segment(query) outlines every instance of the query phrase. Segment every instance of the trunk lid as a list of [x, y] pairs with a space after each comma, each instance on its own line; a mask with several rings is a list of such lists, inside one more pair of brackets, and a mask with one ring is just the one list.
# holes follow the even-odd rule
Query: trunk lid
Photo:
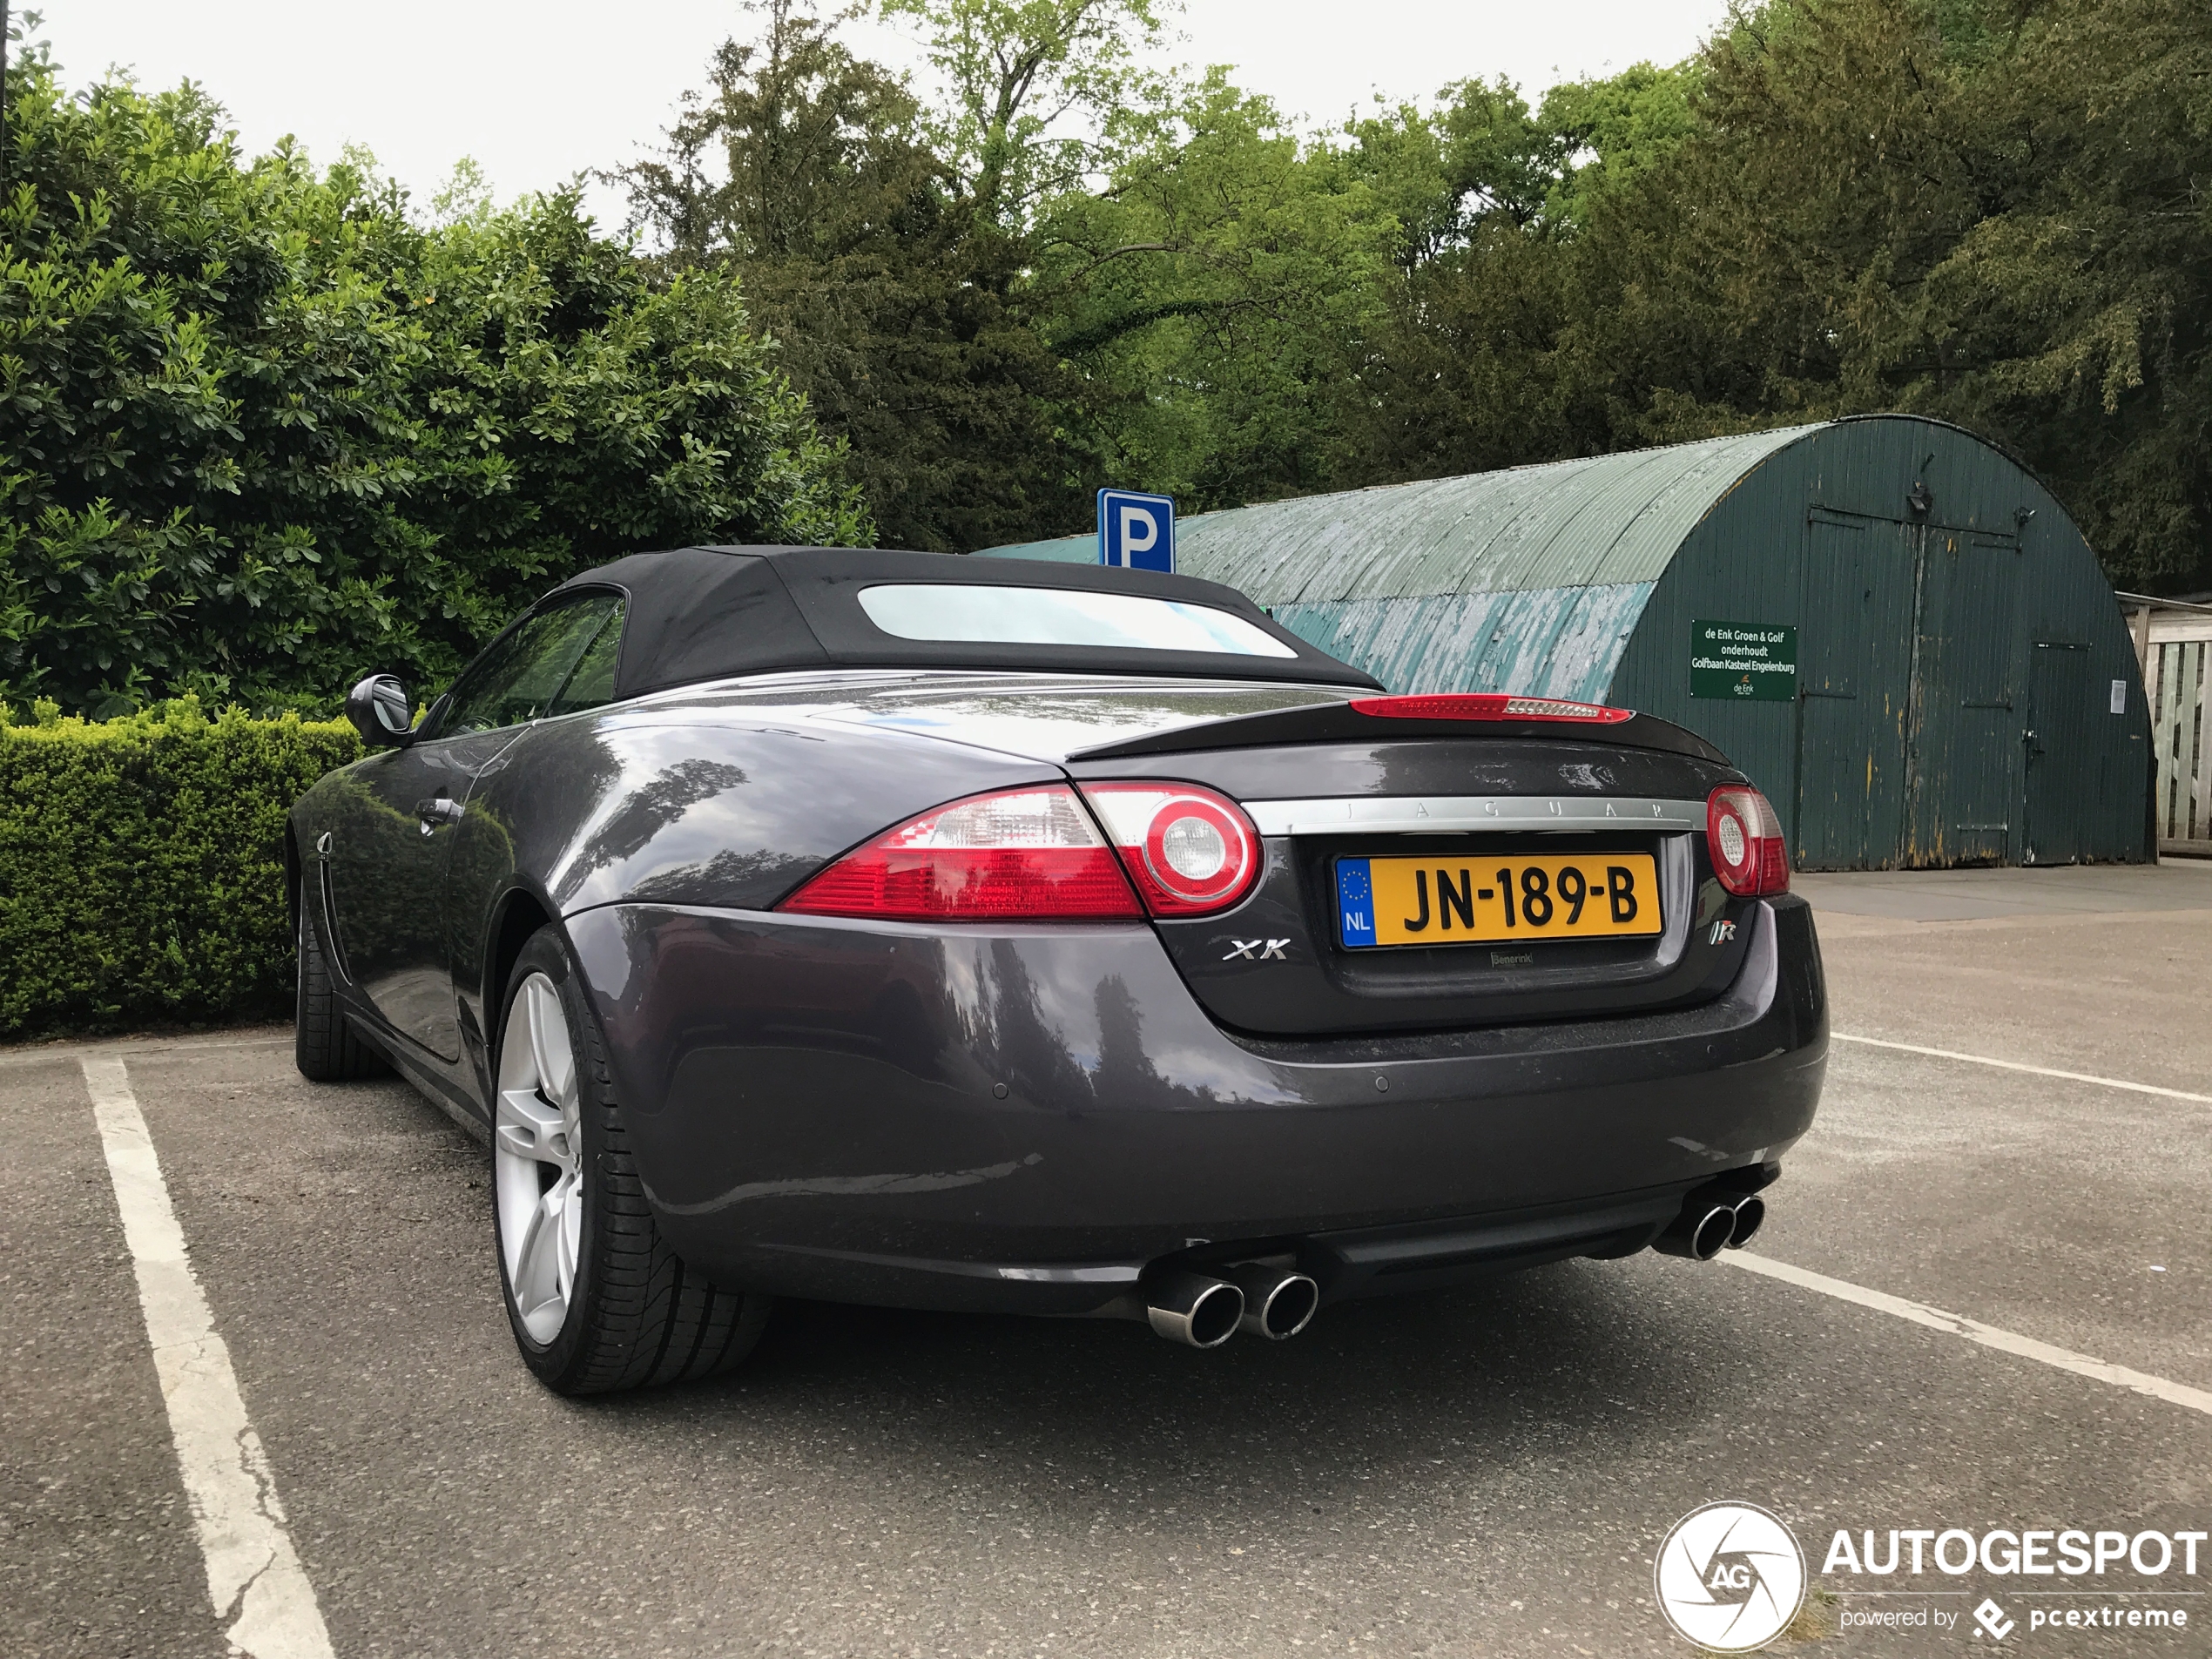
[[[1253, 892], [1230, 912], [1153, 924], [1196, 997], [1220, 1025], [1258, 1038], [1341, 1037], [1608, 1015], [1693, 1005], [1723, 994], [1739, 969], [1756, 902], [1731, 897], [1711, 875], [1703, 827], [1710, 790], [1742, 778], [1710, 744], [1646, 715], [1586, 730], [1558, 722], [1378, 719], [1352, 709], [1352, 689], [1074, 676], [850, 675], [737, 686], [701, 701], [724, 703], [723, 718], [749, 718], [770, 702], [806, 725], [852, 727], [1021, 756], [1062, 768], [1079, 782], [1151, 779], [1205, 785], [1241, 803], [1262, 833], [1265, 867]], [[1583, 905], [1615, 902], [1618, 870], [1630, 871], [1639, 926], [1623, 932], [1575, 934], [1527, 926], [1527, 906], [1498, 900], [1502, 887], [1521, 899], [1532, 867], [1582, 887]], [[1437, 933], [1350, 943], [1342, 920], [1345, 867], [1365, 861], [1374, 898], [1420, 894]]]
[[[1706, 795], [1741, 774], [1701, 754], [1616, 744], [1542, 735], [1426, 736], [1071, 758], [1067, 769], [1080, 780], [1158, 777], [1204, 784], [1239, 801], [1262, 833], [1265, 868], [1251, 897], [1221, 915], [1155, 923], [1171, 955], [1198, 1001], [1223, 1026], [1263, 1037], [1346, 1036], [1607, 1015], [1693, 1005], [1723, 993], [1739, 968], [1754, 902], [1730, 896], [1711, 874], [1703, 834]], [[1575, 909], [1598, 923], [1627, 910], [1618, 927], [1578, 934], [1563, 927]], [[1359, 896], [1370, 900], [1364, 933], [1346, 921]], [[1541, 891], [1544, 925], [1532, 925], [1531, 887]]]

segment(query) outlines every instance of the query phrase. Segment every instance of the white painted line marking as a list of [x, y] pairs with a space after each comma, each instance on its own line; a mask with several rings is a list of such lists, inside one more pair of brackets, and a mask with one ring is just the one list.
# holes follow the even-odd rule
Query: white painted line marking
[[2212, 1415], [2212, 1393], [2109, 1363], [1916, 1302], [1833, 1278], [1777, 1260], [1737, 1251], [1725, 1251], [1717, 1259], [1754, 1272], [1954, 1335], [1989, 1347]]
[[0, 1069], [52, 1063], [75, 1057], [102, 1055], [129, 1056], [210, 1049], [291, 1046], [295, 1039], [291, 1034], [263, 1037], [236, 1039], [179, 1038], [173, 1041], [104, 1041], [97, 1042], [69, 1042], [13, 1045], [0, 1050]]
[[331, 1659], [333, 1651], [314, 1594], [295, 1553], [262, 1445], [246, 1414], [227, 1352], [196, 1278], [151, 1139], [121, 1059], [85, 1056], [81, 1062], [136, 1274], [143, 1312], [181, 1473], [206, 1567], [211, 1600], [233, 1652], [259, 1659]]
[[1831, 1032], [1833, 1041], [1850, 1042], [2040, 1076], [2195, 1103], [2212, 1104], [2212, 1096], [2087, 1074], [2083, 1074], [1912, 1044]]

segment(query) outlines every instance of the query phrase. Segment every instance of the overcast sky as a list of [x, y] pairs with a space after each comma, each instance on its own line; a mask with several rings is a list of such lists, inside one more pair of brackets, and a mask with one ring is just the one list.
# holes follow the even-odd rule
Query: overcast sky
[[[633, 158], [665, 125], [682, 91], [698, 84], [712, 46], [754, 21], [730, 0], [632, 0], [610, 6], [564, 0], [388, 0], [372, 6], [300, 0], [33, 0], [67, 80], [79, 86], [117, 65], [152, 88], [193, 78], [228, 107], [246, 145], [260, 151], [290, 132], [325, 165], [350, 140], [364, 144], [424, 202], [460, 155], [475, 158], [501, 199]], [[1398, 97], [1426, 95], [1448, 80], [1507, 74], [1532, 93], [1555, 81], [1686, 57], [1725, 14], [1726, 0], [1191, 0], [1182, 19], [1184, 61], [1233, 64], [1240, 83], [1318, 122], [1336, 120], [1377, 90]], [[921, 63], [912, 38], [870, 23], [850, 30], [855, 44], [903, 67]], [[595, 191], [594, 205], [612, 214], [615, 199]]]

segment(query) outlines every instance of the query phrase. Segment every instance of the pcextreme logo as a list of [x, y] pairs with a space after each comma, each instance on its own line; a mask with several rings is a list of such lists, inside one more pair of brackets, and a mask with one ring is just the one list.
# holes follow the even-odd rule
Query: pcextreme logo
[[1777, 1516], [1757, 1506], [1724, 1501], [1706, 1505], [1679, 1519], [1662, 1542], [1655, 1569], [1656, 1595], [1662, 1613], [1680, 1635], [1705, 1649], [1725, 1653], [1751, 1652], [1774, 1641], [1796, 1616], [1804, 1600], [1808, 1577], [1804, 1554], [1791, 1531]]

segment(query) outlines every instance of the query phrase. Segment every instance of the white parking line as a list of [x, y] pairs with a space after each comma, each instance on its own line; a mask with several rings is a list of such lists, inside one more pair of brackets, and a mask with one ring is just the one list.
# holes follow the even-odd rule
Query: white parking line
[[2000, 1351], [2035, 1360], [2082, 1376], [2128, 1389], [2202, 1413], [2212, 1415], [2212, 1393], [2112, 1364], [1911, 1300], [1833, 1278], [1774, 1259], [1739, 1251], [1725, 1251], [1716, 1258], [1754, 1272], [1954, 1335]]
[[94, 1042], [57, 1042], [18, 1045], [0, 1050], [0, 1070], [51, 1064], [58, 1060], [91, 1055], [134, 1055], [220, 1049], [291, 1046], [296, 1039], [289, 1032], [273, 1035], [233, 1039], [188, 1036], [170, 1040], [101, 1040]]
[[1831, 1033], [1833, 1041], [1859, 1044], [2129, 1091], [2212, 1105], [2212, 1096], [2087, 1074], [2083, 1074], [1928, 1047], [1842, 1033]]
[[266, 1455], [240, 1397], [226, 1346], [215, 1331], [124, 1062], [118, 1058], [84, 1056], [81, 1062], [136, 1274], [142, 1310], [163, 1393], [173, 1442], [206, 1564], [212, 1603], [233, 1651], [257, 1659], [331, 1659], [332, 1648], [314, 1595], [293, 1546]]

